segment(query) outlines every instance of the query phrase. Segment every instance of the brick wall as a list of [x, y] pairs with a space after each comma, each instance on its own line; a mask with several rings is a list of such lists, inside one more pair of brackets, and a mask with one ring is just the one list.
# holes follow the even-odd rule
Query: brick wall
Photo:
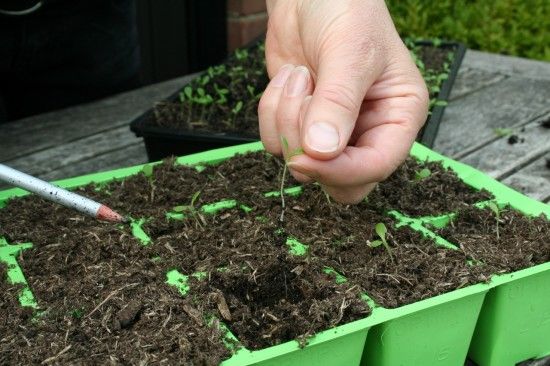
[[227, 22], [227, 47], [229, 52], [233, 51], [234, 49], [244, 45], [265, 32], [267, 28], [267, 14], [265, 0], [227, 0], [227, 11], [228, 15]]

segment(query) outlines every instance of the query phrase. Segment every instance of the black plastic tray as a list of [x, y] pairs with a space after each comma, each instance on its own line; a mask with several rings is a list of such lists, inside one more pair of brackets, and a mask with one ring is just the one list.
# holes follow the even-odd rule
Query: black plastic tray
[[[225, 147], [259, 140], [258, 138], [241, 136], [234, 134], [199, 132], [187, 130], [176, 130], [152, 125], [148, 122], [153, 118], [153, 111], [151, 108], [131, 122], [130, 129], [139, 137], [143, 137], [149, 161], [156, 161], [171, 155], [179, 156], [208, 150], [216, 148]], [[464, 44], [452, 42], [444, 42], [438, 47], [453, 48], [455, 53], [448, 77], [441, 86], [437, 99], [447, 101], [466, 50]], [[429, 147], [433, 146], [444, 111], [445, 106], [435, 105], [424, 126], [418, 135], [417, 141]], [[182, 85], [180, 89], [165, 100], [170, 101], [176, 101], [180, 91], [186, 85]], [[420, 45], [433, 45], [432, 41], [416, 41]]]

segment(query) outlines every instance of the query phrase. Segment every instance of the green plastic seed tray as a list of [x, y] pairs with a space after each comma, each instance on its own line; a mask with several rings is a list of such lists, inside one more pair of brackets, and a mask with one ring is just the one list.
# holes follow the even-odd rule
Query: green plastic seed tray
[[[386, 309], [378, 305], [365, 293], [364, 298], [372, 308], [372, 314], [366, 318], [317, 333], [302, 349], [295, 340], [257, 351], [238, 348], [231, 358], [223, 362], [223, 366], [244, 365], [372, 365], [376, 366], [419, 365], [462, 365], [468, 356], [481, 366], [499, 366], [514, 365], [524, 360], [543, 357], [550, 354], [550, 262], [509, 274], [494, 276], [490, 282], [466, 287], [395, 309]], [[509, 205], [527, 215], [535, 216], [543, 214], [550, 219], [550, 206], [531, 199], [505, 186], [471, 167], [444, 157], [419, 144], [414, 144], [410, 154], [421, 161], [442, 161], [444, 166], [452, 168], [465, 183], [477, 189], [485, 189], [493, 193], [499, 205]], [[41, 300], [34, 297], [17, 262], [17, 253], [31, 247], [33, 243], [9, 243], [0, 237], [0, 260], [8, 266], [8, 281], [23, 285], [18, 299], [22, 306], [37, 307]], [[452, 218], [453, 212], [437, 217], [408, 217], [392, 210], [389, 214], [398, 226], [407, 226], [433, 240], [434, 244], [453, 250], [455, 246], [428, 229], [429, 224], [439, 227], [447, 225]], [[218, 163], [238, 153], [262, 150], [262, 143], [252, 143], [181, 157], [176, 161], [181, 164]], [[73, 188], [93, 182], [99, 183], [126, 177], [141, 172], [143, 165], [59, 181], [58, 186]], [[173, 271], [167, 274], [167, 284], [178, 287], [183, 297], [189, 290], [186, 275]], [[214, 215], [217, 211], [238, 206], [237, 201], [223, 201], [201, 206], [201, 210]], [[141, 227], [142, 221], [135, 221], [132, 225], [133, 235], [140, 239], [143, 245], [155, 245]], [[307, 243], [301, 243], [298, 237], [287, 242], [291, 254], [300, 255], [307, 249]], [[13, 189], [0, 192], [0, 209], [7, 199], [27, 194], [22, 189]], [[167, 219], [184, 219], [176, 213], [167, 213]], [[335, 272], [335, 281], [347, 281]], [[226, 337], [235, 337], [228, 331]]]

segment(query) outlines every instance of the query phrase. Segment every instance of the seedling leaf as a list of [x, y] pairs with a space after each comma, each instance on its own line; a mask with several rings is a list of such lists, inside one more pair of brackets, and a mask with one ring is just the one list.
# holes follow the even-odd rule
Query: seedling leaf
[[383, 244], [382, 240], [374, 240], [376, 241], [372, 241], [368, 243], [369, 246], [373, 248], [375, 248]]
[[304, 150], [300, 147], [298, 147], [289, 154], [288, 159], [292, 158], [292, 157], [300, 155], [304, 153]]
[[238, 114], [240, 110], [241, 110], [243, 106], [243, 102], [242, 101], [238, 101], [234, 108], [232, 109], [232, 113], [236, 115], [237, 114]]
[[187, 208], [187, 206], [181, 205], [180, 206], [176, 206], [172, 208], [172, 211], [175, 212], [184, 212]]
[[283, 148], [285, 152], [288, 151], [289, 147], [288, 140], [285, 138], [287, 137], [281, 136], [281, 143]]
[[495, 213], [496, 219], [496, 234], [498, 240], [500, 238], [499, 231], [500, 212], [500, 210], [497, 204], [496, 203], [491, 201], [488, 204], [489, 209]]
[[[380, 241], [381, 243], [385, 248], [393, 264], [394, 260], [391, 249], [386, 239], [387, 229], [384, 223], [377, 223], [375, 226], [375, 230], [376, 234], [380, 237]], [[371, 243], [371, 247], [373, 247], [372, 243], [376, 243], [374, 247], [379, 246], [378, 240], [375, 240], [375, 241]]]
[[189, 99], [193, 99], [192, 98], [193, 91], [191, 86], [187, 86], [184, 88], [184, 92], [185, 96]]
[[415, 180], [418, 180], [416, 181], [422, 180], [430, 176], [431, 174], [431, 173], [430, 169], [426, 168], [423, 169], [415, 172]]
[[386, 232], [387, 234], [387, 229], [384, 223], [377, 223], [375, 226], [375, 231], [377, 234], [381, 239], [383, 241], [385, 240]]
[[499, 137], [504, 137], [509, 136], [513, 134], [513, 129], [509, 128], [496, 128], [492, 131]]
[[143, 174], [147, 177], [152, 177], [153, 173], [153, 166], [149, 164], [148, 164], [144, 166], [143, 166], [142, 170]]
[[194, 207], [195, 205], [196, 200], [197, 200], [201, 192], [202, 191], [198, 191], [193, 194], [191, 202], [191, 206]]

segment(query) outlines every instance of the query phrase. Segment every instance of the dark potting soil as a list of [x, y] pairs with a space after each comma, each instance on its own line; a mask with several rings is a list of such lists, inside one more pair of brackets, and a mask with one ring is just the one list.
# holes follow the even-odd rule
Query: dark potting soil
[[[404, 214], [412, 216], [423, 216], [438, 215], [454, 211], [472, 204], [494, 198], [492, 194], [485, 190], [479, 191], [461, 181], [453, 170], [444, 168], [439, 162], [421, 163], [412, 158], [408, 158], [387, 180], [379, 184], [369, 195], [367, 199], [372, 207], [381, 212], [391, 209], [397, 210]], [[423, 169], [428, 169], [426, 177], [421, 177]]]
[[[186, 274], [205, 272], [208, 280], [197, 280], [193, 282], [188, 300], [194, 306], [218, 315], [243, 344], [251, 349], [261, 348], [298, 338], [302, 343], [315, 332], [367, 316], [371, 312], [364, 301], [360, 300], [360, 287], [351, 288], [349, 284], [335, 284], [334, 279], [323, 273], [323, 265], [316, 259], [290, 255], [286, 243], [287, 235], [281, 231], [278, 222], [256, 215], [256, 211], [247, 213], [240, 209], [229, 209], [214, 215], [192, 214], [190, 220], [174, 221], [164, 230], [163, 235], [155, 238], [155, 244], [161, 251], [160, 256], [167, 259], [165, 266], [178, 268]], [[198, 298], [200, 303], [192, 302]]]
[[250, 349], [260, 349], [292, 339], [298, 339], [302, 345], [306, 345], [308, 337], [319, 331], [368, 316], [370, 312], [368, 305], [362, 300], [360, 287], [347, 284], [336, 284], [333, 277], [323, 272], [323, 266], [311, 261], [290, 256], [284, 252], [276, 257], [270, 256], [260, 264], [243, 258], [219, 271], [209, 272], [208, 281], [195, 281], [191, 294], [208, 294], [205, 306], [217, 314], [228, 325], [230, 330]]
[[[203, 132], [224, 133], [233, 134], [244, 137], [259, 138], [257, 109], [260, 98], [269, 81], [265, 65], [264, 46], [262, 42], [248, 50], [238, 50], [224, 64], [209, 68], [205, 73], [190, 82], [190, 84], [183, 88], [178, 98], [173, 101], [163, 101], [155, 104], [152, 115], [148, 116], [147, 125], [164, 127], [170, 129]], [[430, 93], [430, 98], [436, 98], [444, 78], [440, 75], [448, 73], [449, 65], [449, 56], [452, 52], [447, 48], [419, 45], [412, 43], [407, 44], [424, 65], [420, 70], [428, 86]]]
[[[419, 233], [407, 227], [396, 228], [394, 220], [380, 214], [370, 208], [368, 203], [351, 206], [330, 202], [320, 187], [312, 185], [306, 187], [300, 196], [287, 198], [286, 203], [288, 208], [285, 213], [283, 225], [287, 234], [308, 245], [311, 256], [325, 259], [324, 263], [349, 279], [351, 283], [360, 285], [376, 303], [387, 308], [394, 308], [457, 289], [472, 284], [486, 281], [491, 273], [485, 268], [472, 268], [467, 265], [467, 258], [463, 252], [437, 246], [431, 239], [425, 238]], [[392, 254], [392, 258], [383, 246], [372, 248], [367, 244], [380, 238], [374, 230], [377, 223], [384, 223], [388, 231], [387, 238]], [[273, 201], [274, 207], [266, 214], [275, 220], [281, 208], [277, 201]]]
[[[154, 260], [157, 255], [154, 247], [144, 248], [125, 229], [90, 221], [85, 224], [60, 233], [55, 242], [24, 251], [18, 256], [18, 261], [39, 304], [40, 308], [33, 321], [30, 317], [14, 318], [18, 307], [0, 309], [0, 334], [8, 336], [0, 338], [0, 364], [135, 364], [145, 361], [149, 363], [216, 365], [229, 356], [229, 352], [221, 340], [221, 332], [216, 326], [208, 327], [193, 320], [184, 310], [185, 301], [176, 290], [166, 285], [162, 262]], [[3, 283], [6, 276], [2, 273]]]
[[448, 226], [437, 231], [440, 235], [461, 248], [469, 258], [478, 263], [482, 263], [491, 268], [494, 273], [504, 273], [527, 268], [550, 261], [550, 222], [543, 217], [534, 218], [528, 217], [509, 207], [501, 210], [498, 222], [498, 236], [496, 214], [488, 208], [482, 209], [470, 207], [458, 211], [457, 217], [451, 221]]

